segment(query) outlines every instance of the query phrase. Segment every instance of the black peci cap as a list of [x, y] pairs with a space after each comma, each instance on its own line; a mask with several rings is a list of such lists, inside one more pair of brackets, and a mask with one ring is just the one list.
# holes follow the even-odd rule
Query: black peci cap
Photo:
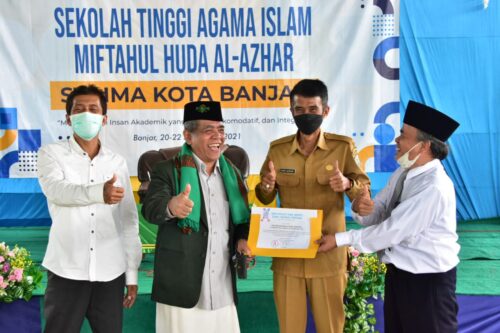
[[214, 101], [197, 101], [185, 104], [184, 109], [184, 117], [183, 122], [195, 120], [202, 120], [223, 121], [220, 102]]
[[441, 112], [435, 109], [420, 103], [410, 100], [407, 106], [404, 118], [403, 123], [414, 127], [424, 132], [433, 136], [441, 141], [445, 142], [459, 126], [458, 122]]

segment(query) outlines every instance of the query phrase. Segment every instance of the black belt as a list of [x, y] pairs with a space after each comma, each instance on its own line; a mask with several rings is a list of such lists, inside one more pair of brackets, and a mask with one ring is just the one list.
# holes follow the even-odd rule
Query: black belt
[[453, 268], [448, 271], [444, 272], [421, 273], [412, 273], [398, 268], [394, 265], [390, 263], [386, 263], [386, 267], [388, 272], [390, 272], [394, 273], [399, 272], [400, 274], [415, 275], [422, 276], [427, 275], [427, 276], [431, 275], [438, 276], [436, 275], [456, 274], [456, 267]]
[[386, 265], [387, 270], [397, 270], [397, 267], [390, 263], [386, 263], [385, 265]]

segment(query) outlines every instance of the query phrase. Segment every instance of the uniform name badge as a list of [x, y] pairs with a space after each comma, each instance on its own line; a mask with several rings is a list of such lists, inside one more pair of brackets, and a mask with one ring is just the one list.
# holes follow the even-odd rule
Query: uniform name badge
[[323, 214], [322, 210], [293, 209], [283, 208], [254, 207], [251, 212], [250, 231], [248, 241], [248, 245], [252, 252], [252, 255], [293, 258], [315, 258], [319, 246], [315, 241], [321, 238], [321, 234]]

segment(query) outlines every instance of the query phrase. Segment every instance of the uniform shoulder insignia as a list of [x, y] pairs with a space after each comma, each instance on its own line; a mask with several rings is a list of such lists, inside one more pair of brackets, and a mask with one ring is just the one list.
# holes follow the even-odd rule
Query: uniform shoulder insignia
[[270, 146], [274, 146], [280, 144], [290, 142], [294, 140], [295, 136], [295, 134], [287, 136], [286, 136], [279, 139], [275, 140], [271, 142]]
[[330, 133], [325, 133], [325, 138], [330, 140], [334, 140], [343, 141], [350, 144], [353, 144], [353, 141], [351, 137], [336, 134]]
[[352, 154], [355, 161], [358, 166], [361, 167], [361, 162], [359, 158], [357, 147], [353, 143], [352, 150]]
[[333, 140], [342, 141], [348, 144], [349, 144], [352, 154], [353, 158], [359, 167], [360, 163], [360, 162], [357, 149], [355, 143], [353, 139], [347, 136], [340, 135], [331, 133], [325, 133], [325, 138], [328, 140]]

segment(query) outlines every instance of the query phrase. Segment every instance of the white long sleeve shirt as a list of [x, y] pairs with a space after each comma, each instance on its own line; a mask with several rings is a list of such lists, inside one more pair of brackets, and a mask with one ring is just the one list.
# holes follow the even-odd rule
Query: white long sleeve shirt
[[[72, 137], [67, 141], [43, 146], [38, 152], [38, 177], [43, 192], [46, 196], [52, 221], [46, 253], [42, 265], [54, 273], [67, 279], [109, 282], [125, 272], [127, 285], [137, 285], [138, 268], [141, 260], [141, 245], [138, 228], [138, 216], [125, 160], [120, 156], [101, 146], [99, 152], [92, 160]], [[114, 186], [124, 187], [125, 195], [119, 204], [109, 205], [104, 203], [103, 192], [104, 183], [114, 175], [118, 176]]]
[[367, 227], [360, 230], [354, 230], [336, 234], [337, 246], [352, 245], [361, 252], [370, 253], [378, 251], [382, 251], [381, 260], [386, 263], [391, 263], [400, 269], [413, 273], [432, 273], [445, 272], [456, 266], [459, 261], [458, 254], [460, 247], [457, 242], [458, 238], [456, 231], [456, 206], [454, 186], [439, 160], [435, 159], [422, 166], [410, 170], [404, 182], [399, 205], [388, 213], [388, 207], [398, 179], [403, 170], [401, 168], [395, 171], [386, 187], [375, 196], [374, 200], [375, 204], [374, 211], [369, 216], [361, 217], [353, 211], [353, 217], [358, 223]]
[[229, 205], [218, 161], [211, 175], [206, 172], [206, 165], [197, 156], [193, 154], [197, 166], [205, 207], [208, 229], [207, 252], [201, 288], [200, 298], [196, 307], [207, 310], [215, 310], [234, 303], [231, 272], [229, 266], [230, 259], [229, 242], [229, 215], [230, 217]]
[[[229, 266], [230, 261], [229, 242], [230, 237], [229, 232], [230, 215], [229, 204], [220, 169], [219, 161], [217, 161], [214, 170], [211, 175], [208, 175], [205, 163], [195, 154], [193, 154], [197, 169], [202, 191], [206, 214], [206, 219], [208, 226], [207, 251], [201, 288], [200, 297], [196, 307], [205, 310], [216, 310], [234, 303], [231, 272]], [[167, 205], [166, 215], [168, 219], [174, 218]]]

